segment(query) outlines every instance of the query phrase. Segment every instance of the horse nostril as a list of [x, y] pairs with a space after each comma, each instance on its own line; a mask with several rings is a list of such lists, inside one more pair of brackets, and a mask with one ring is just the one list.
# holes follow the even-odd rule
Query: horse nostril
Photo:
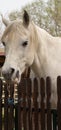
[[19, 71], [16, 72], [16, 77], [19, 78]]
[[15, 70], [14, 68], [11, 68], [11, 74], [13, 74]]

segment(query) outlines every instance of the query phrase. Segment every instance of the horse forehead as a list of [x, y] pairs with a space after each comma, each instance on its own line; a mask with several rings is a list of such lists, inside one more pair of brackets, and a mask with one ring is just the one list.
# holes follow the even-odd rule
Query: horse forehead
[[9, 40], [16, 39], [14, 37], [18, 38], [20, 35], [20, 39], [21, 37], [26, 38], [24, 37], [29, 35], [27, 34], [29, 34], [27, 29], [21, 24], [17, 23], [12, 23], [14, 24], [9, 25], [5, 30], [3, 34], [1, 39], [3, 40], [4, 39], [8, 38]]

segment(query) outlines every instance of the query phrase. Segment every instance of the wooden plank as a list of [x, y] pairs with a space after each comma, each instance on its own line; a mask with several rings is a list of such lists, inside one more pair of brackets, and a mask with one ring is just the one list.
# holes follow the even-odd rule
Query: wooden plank
[[14, 84], [12, 83], [10, 83], [10, 100], [9, 98], [10, 102], [10, 103], [7, 104], [9, 105], [8, 112], [8, 128], [9, 130], [13, 130], [14, 126], [14, 113], [13, 100], [12, 102], [13, 98], [14, 88]]
[[8, 96], [7, 87], [8, 87], [6, 83], [4, 85], [5, 96], [4, 101], [4, 130], [8, 130]]
[[53, 130], [57, 130], [57, 109], [53, 109], [52, 111], [53, 117]]
[[40, 80], [40, 88], [41, 100], [41, 130], [46, 130], [45, 125], [45, 81], [42, 77]]
[[32, 111], [31, 104], [31, 100], [32, 96], [31, 98], [32, 94], [32, 83], [30, 78], [28, 78], [27, 81], [27, 87], [26, 85], [27, 89], [27, 95], [28, 107], [28, 113], [27, 111], [28, 115], [28, 130], [32, 130]]
[[15, 122], [18, 122], [18, 128], [14, 129], [16, 130], [19, 129], [17, 130], [22, 130], [22, 117], [21, 119], [22, 112], [21, 108], [22, 96], [22, 79], [21, 81], [18, 85], [18, 119], [15, 120], [19, 120]]
[[0, 130], [2, 130], [2, 80], [0, 78]]
[[57, 79], [57, 92], [58, 100], [57, 104], [58, 116], [58, 130], [61, 130], [61, 76], [58, 76]]
[[33, 97], [34, 103], [34, 126], [35, 130], [39, 130], [38, 117], [38, 100], [37, 102], [38, 96], [38, 82], [36, 78], [34, 80], [34, 99]]
[[46, 101], [47, 109], [47, 130], [52, 130], [52, 122], [51, 109], [51, 81], [50, 77], [47, 77], [46, 80], [46, 89], [47, 101], [46, 99], [47, 103]]
[[[20, 119], [20, 121], [18, 120], [19, 122], [18, 122], [18, 126], [19, 128], [22, 129], [26, 130], [27, 129], [27, 113], [26, 113], [26, 79], [24, 78], [21, 79], [21, 83], [20, 83], [20, 94], [21, 96], [20, 96], [20, 99], [21, 99], [21, 104], [20, 104], [19, 110], [21, 108], [21, 112], [19, 111], [19, 114], [22, 114], [20, 115], [20, 118], [18, 114], [18, 119]], [[21, 126], [19, 125], [20, 122]], [[21, 128], [20, 128], [21, 127]]]
[[27, 119], [26, 106], [26, 79], [24, 79], [26, 78], [22, 79], [22, 87], [21, 85], [22, 89], [23, 101], [23, 129], [26, 130], [27, 130]]

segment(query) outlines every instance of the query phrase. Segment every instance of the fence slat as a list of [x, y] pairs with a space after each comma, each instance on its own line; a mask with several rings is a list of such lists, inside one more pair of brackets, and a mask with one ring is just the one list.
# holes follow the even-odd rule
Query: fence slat
[[0, 130], [2, 130], [2, 80], [0, 78]]
[[[8, 122], [9, 130], [13, 130], [14, 126], [14, 110], [13, 103], [9, 104], [7, 105], [9, 105], [8, 112]], [[10, 99], [13, 99], [14, 88], [14, 84], [12, 83], [10, 83]]]
[[8, 95], [7, 88], [7, 84], [5, 82], [5, 84], [4, 87], [5, 85], [4, 89], [5, 93], [4, 104], [4, 130], [8, 130]]
[[57, 104], [58, 116], [58, 130], [61, 130], [61, 76], [58, 76], [57, 79], [57, 90], [58, 100]]
[[46, 130], [45, 127], [45, 81], [42, 77], [40, 80], [40, 86], [41, 90], [40, 88], [41, 98], [41, 130]]
[[36, 78], [34, 80], [34, 122], [35, 130], [39, 130], [38, 119], [38, 100], [37, 102], [38, 94], [38, 82]]
[[22, 79], [22, 88], [23, 100], [23, 124], [24, 130], [27, 130], [27, 119], [26, 106], [26, 79], [24, 79], [26, 78]]
[[30, 78], [28, 78], [27, 81], [27, 94], [28, 106], [28, 130], [32, 130], [32, 115], [31, 104], [31, 100], [32, 88], [32, 83]]
[[26, 81], [23, 77], [21, 80], [21, 81], [18, 86], [18, 130], [22, 130], [22, 129], [26, 130], [27, 127], [26, 122], [27, 124], [26, 115]]
[[53, 109], [55, 110], [52, 110], [53, 118], [53, 130], [57, 130], [57, 110]]
[[[19, 120], [15, 122], [18, 122], [18, 130], [22, 130], [22, 120], [21, 115], [22, 111], [21, 108], [22, 96], [22, 89], [21, 91], [22, 87], [22, 81], [21, 81], [18, 86], [18, 111], [17, 109], [18, 113], [18, 119], [16, 120]], [[16, 128], [16, 130], [17, 130], [17, 129]]]
[[46, 88], [47, 100], [47, 130], [52, 130], [52, 123], [51, 110], [51, 81], [50, 77], [47, 77], [46, 80]]

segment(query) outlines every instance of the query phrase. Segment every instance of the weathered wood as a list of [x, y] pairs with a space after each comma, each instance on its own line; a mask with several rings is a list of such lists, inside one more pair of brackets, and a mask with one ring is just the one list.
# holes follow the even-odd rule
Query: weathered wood
[[2, 80], [0, 78], [0, 130], [2, 130]]
[[23, 98], [22, 96], [23, 100], [22, 98], [23, 102], [23, 126], [24, 130], [27, 130], [27, 119], [26, 106], [26, 81], [25, 77], [23, 81], [22, 79], [22, 87], [21, 85], [22, 89], [22, 94]]
[[36, 78], [34, 80], [34, 99], [33, 97], [34, 103], [34, 124], [35, 130], [39, 130], [38, 117], [38, 103], [37, 98], [38, 100], [38, 82]]
[[41, 91], [40, 89], [41, 97], [41, 130], [45, 130], [45, 81], [42, 77], [40, 80], [40, 85]]
[[[4, 130], [11, 130], [15, 129], [16, 130], [20, 130], [24, 129], [25, 130], [57, 130], [57, 126], [58, 128], [58, 130], [61, 130], [61, 79], [60, 75], [57, 79], [57, 98], [58, 96], [57, 108], [55, 112], [58, 116], [58, 127], [57, 124], [55, 124], [52, 126], [53, 119], [52, 116], [53, 110], [51, 110], [51, 81], [49, 77], [46, 78], [46, 82], [43, 77], [42, 79], [41, 77], [40, 82], [40, 87], [38, 80], [35, 78], [32, 83], [32, 80], [28, 78], [26, 80], [25, 78], [21, 80], [21, 81], [18, 85], [18, 100], [17, 104], [13, 104], [12, 100], [10, 103], [10, 99], [13, 99], [14, 95], [14, 84], [10, 82], [10, 98], [9, 100], [8, 93], [8, 83], [4, 83], [4, 91], [5, 95], [4, 102]], [[1, 79], [0, 82], [0, 130], [2, 130], [2, 100], [2, 88], [3, 84]], [[14, 118], [14, 109], [15, 111], [15, 121]], [[56, 118], [54, 122], [56, 123]], [[39, 90], [39, 86], [40, 88], [40, 93]]]
[[51, 81], [50, 77], [47, 77], [46, 80], [46, 90], [47, 102], [46, 101], [47, 109], [47, 130], [52, 130], [52, 122], [51, 109]]
[[61, 130], [61, 76], [58, 76], [57, 81], [57, 90], [58, 100], [57, 104], [58, 116], [58, 130]]
[[22, 112], [21, 108], [22, 96], [22, 79], [18, 86], [18, 111], [17, 109], [18, 113], [18, 120], [17, 118], [18, 122], [18, 130], [22, 130], [22, 117], [21, 119]]
[[8, 99], [12, 102], [10, 103], [8, 102], [9, 107], [8, 110], [8, 126], [11, 126], [7, 129], [9, 130], [13, 130], [14, 126], [14, 112], [13, 101], [12, 103], [14, 89], [14, 84], [12, 83], [10, 83], [10, 99]]
[[8, 95], [7, 88], [7, 84], [5, 83], [4, 87], [5, 85], [4, 89], [5, 93], [4, 104], [4, 130], [9, 130], [7, 129], [11, 126], [8, 126]]
[[27, 81], [27, 94], [28, 106], [28, 130], [32, 130], [32, 115], [31, 102], [32, 90], [32, 83], [30, 78], [28, 78]]

